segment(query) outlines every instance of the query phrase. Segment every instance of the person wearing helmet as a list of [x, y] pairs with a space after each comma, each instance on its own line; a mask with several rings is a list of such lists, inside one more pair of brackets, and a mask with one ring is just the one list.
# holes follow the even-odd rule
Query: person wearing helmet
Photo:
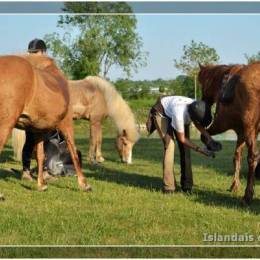
[[[33, 132], [27, 130], [25, 131], [26, 135], [26, 138], [24, 146], [22, 152], [22, 162], [23, 166], [22, 175], [22, 179], [31, 181], [33, 180], [30, 169], [31, 159], [33, 151], [35, 144], [35, 138]], [[31, 55], [46, 55], [47, 49], [46, 45], [44, 41], [36, 38], [28, 43], [28, 53]], [[45, 169], [44, 174], [44, 178], [47, 179], [51, 178], [51, 177]]]
[[47, 51], [47, 47], [45, 42], [43, 40], [39, 39], [38, 40], [37, 38], [29, 42], [28, 47], [28, 52], [29, 54], [40, 55], [45, 55]]
[[221, 143], [215, 142], [207, 132], [204, 127], [210, 124], [212, 118], [210, 109], [205, 102], [196, 100], [182, 96], [165, 96], [158, 99], [155, 105], [151, 108], [146, 125], [147, 129], [150, 134], [156, 129], [162, 139], [164, 146], [163, 173], [163, 192], [168, 193], [172, 193], [176, 187], [175, 179], [173, 173], [174, 149], [174, 140], [176, 137], [180, 153], [181, 167], [181, 187], [184, 192], [192, 191], [193, 181], [190, 154], [190, 148], [203, 155], [214, 157], [214, 152], [206, 148], [201, 148], [189, 140], [189, 126], [192, 122], [202, 135], [207, 138], [212, 148], [214, 145], [215, 151], [222, 149], [221, 148]]

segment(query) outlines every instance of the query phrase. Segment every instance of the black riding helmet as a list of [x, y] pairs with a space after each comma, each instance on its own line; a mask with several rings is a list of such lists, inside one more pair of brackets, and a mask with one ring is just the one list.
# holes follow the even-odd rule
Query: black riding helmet
[[47, 48], [47, 47], [44, 41], [40, 39], [36, 39], [38, 38], [35, 39], [31, 41], [30, 42], [28, 46], [28, 52], [31, 53], [35, 53], [39, 51], [41, 51], [46, 52]]
[[211, 123], [212, 119], [211, 113], [210, 106], [208, 105], [203, 101], [195, 101], [188, 106], [188, 110], [191, 120], [197, 122], [204, 127], [208, 126]]

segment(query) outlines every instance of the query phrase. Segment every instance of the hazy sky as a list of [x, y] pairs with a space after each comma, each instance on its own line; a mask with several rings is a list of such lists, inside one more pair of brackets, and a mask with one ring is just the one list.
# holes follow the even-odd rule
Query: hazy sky
[[[260, 50], [260, 15], [137, 15], [138, 25], [137, 29], [143, 40], [144, 46], [144, 50], [149, 52], [147, 67], [141, 69], [137, 74], [133, 74], [133, 79], [150, 79], [163, 78], [167, 79], [176, 77], [181, 72], [175, 69], [173, 59], [178, 59], [182, 54], [182, 49], [184, 44], [188, 44], [191, 40], [200, 41], [210, 46], [215, 48], [220, 57], [222, 63], [245, 63], [245, 59], [244, 54], [254, 54]], [[58, 16], [54, 15], [0, 15], [0, 51], [1, 55], [25, 51], [30, 40], [34, 38], [41, 38], [47, 33], [54, 32], [58, 30], [56, 26]], [[125, 76], [119, 68], [114, 67], [109, 74], [109, 78], [114, 79]]]

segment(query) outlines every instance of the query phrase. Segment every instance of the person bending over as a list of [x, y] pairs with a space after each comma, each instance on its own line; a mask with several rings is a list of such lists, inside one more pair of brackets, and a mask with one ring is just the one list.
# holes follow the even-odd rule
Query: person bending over
[[208, 141], [208, 147], [210, 147], [217, 151], [221, 149], [221, 143], [215, 142], [207, 132], [204, 127], [210, 124], [212, 118], [210, 109], [205, 102], [196, 100], [182, 96], [165, 96], [159, 98], [154, 106], [150, 110], [148, 117], [147, 124], [146, 122], [147, 129], [150, 134], [156, 129], [163, 142], [164, 147], [163, 170], [163, 192], [168, 193], [172, 193], [176, 187], [176, 183], [173, 172], [174, 158], [174, 151], [175, 147], [174, 140], [177, 139], [177, 141], [180, 153], [181, 175], [181, 187], [184, 192], [189, 192], [192, 190], [193, 182], [190, 153], [190, 148], [203, 155], [214, 157], [214, 152], [205, 148], [201, 148], [195, 144], [190, 139], [189, 126], [192, 121], [194, 125]]

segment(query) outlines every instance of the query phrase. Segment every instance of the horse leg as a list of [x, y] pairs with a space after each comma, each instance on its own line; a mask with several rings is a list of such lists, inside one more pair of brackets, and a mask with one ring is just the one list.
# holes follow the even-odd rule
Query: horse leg
[[[0, 124], [0, 155], [2, 151], [4, 147], [4, 146], [7, 142], [9, 136], [12, 130], [12, 126], [4, 124]], [[4, 200], [5, 199], [3, 194], [1, 192], [0, 194], [0, 200]]]
[[254, 175], [256, 166], [259, 158], [259, 154], [257, 146], [256, 137], [255, 133], [253, 136], [252, 134], [247, 138], [246, 142], [248, 149], [248, 168], [247, 185], [243, 199], [243, 201], [244, 203], [249, 204], [252, 202], [254, 190]]
[[58, 128], [61, 132], [66, 140], [69, 151], [78, 177], [78, 184], [80, 188], [84, 191], [90, 191], [92, 190], [91, 187], [87, 182], [81, 169], [79, 160], [74, 141], [74, 132], [73, 127], [71, 124], [67, 125], [63, 123]]
[[95, 163], [95, 154], [97, 143], [97, 138], [95, 130], [95, 124], [92, 120], [91, 118], [90, 123], [90, 135], [89, 152], [89, 156], [88, 158], [91, 164], [94, 163]]
[[95, 127], [96, 135], [96, 160], [99, 164], [100, 163], [104, 162], [104, 158], [103, 158], [101, 149], [102, 145], [102, 130], [101, 121], [98, 121], [96, 124], [96, 129]]
[[242, 151], [245, 145], [244, 139], [241, 138], [241, 136], [238, 136], [236, 148], [233, 160], [234, 168], [234, 172], [233, 181], [229, 191], [236, 192], [239, 190], [240, 184], [240, 171], [241, 167]]
[[44, 180], [43, 173], [43, 165], [45, 156], [44, 155], [44, 148], [43, 141], [41, 141], [36, 144], [36, 156], [38, 167], [38, 180], [37, 178], [38, 184], [38, 189], [39, 191], [43, 191], [47, 190], [47, 186]]

